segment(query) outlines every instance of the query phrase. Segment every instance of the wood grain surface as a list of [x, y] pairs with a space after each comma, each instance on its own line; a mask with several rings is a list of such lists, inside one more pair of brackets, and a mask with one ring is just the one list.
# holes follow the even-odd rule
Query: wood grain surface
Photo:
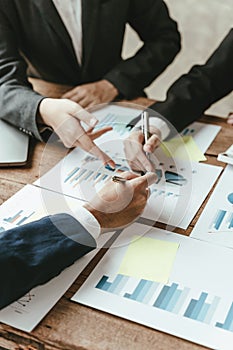
[[[0, 349], [15, 350], [56, 350], [136, 350], [149, 349], [164, 350], [195, 350], [206, 349], [203, 347], [175, 337], [111, 315], [70, 301], [70, 297], [75, 293], [107, 250], [102, 249], [84, 270], [71, 287], [35, 329], [32, 333], [23, 332], [0, 323]], [[67, 151], [59, 144], [45, 145], [34, 140], [31, 140], [29, 160], [25, 167], [0, 168], [0, 205], [24, 186], [33, 182], [62, 158]], [[223, 128], [207, 151], [207, 163], [226, 166], [222, 163], [217, 162], [216, 155], [228, 148], [232, 142], [233, 129], [223, 119], [204, 116], [201, 121], [219, 125]], [[35, 90], [46, 96], [53, 97], [59, 97], [70, 87], [57, 85], [33, 79], [32, 82]], [[200, 209], [187, 230], [176, 229], [174, 232], [189, 235], [208, 200], [207, 198]], [[154, 100], [141, 98], [130, 102], [143, 106], [149, 106]], [[157, 224], [162, 228], [166, 228], [161, 224]]]

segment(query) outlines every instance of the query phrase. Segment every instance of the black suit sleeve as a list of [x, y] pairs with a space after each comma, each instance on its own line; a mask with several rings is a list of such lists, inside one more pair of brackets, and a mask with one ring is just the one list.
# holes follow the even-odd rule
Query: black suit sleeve
[[175, 126], [175, 127], [179, 132], [187, 125], [199, 118], [208, 107], [212, 104], [226, 95], [233, 90], [233, 28], [224, 39], [220, 45], [205, 64], [201, 66], [197, 65], [192, 68], [188, 74], [184, 75], [173, 84], [168, 91], [166, 100], [163, 102], [156, 103], [150, 107], [159, 113]]
[[0, 278], [1, 282], [0, 295], [0, 309], [6, 306], [20, 297], [24, 295], [37, 285], [44, 284], [78, 259], [92, 250], [96, 247], [96, 243], [92, 236], [86, 231], [80, 223], [71, 216], [67, 214], [57, 214], [4, 232], [0, 237]]
[[172, 20], [169, 16], [167, 8], [165, 4], [162, 0], [131, 0], [128, 15], [128, 22], [137, 33], [144, 44], [140, 50], [131, 58], [122, 61], [114, 67], [111, 71], [106, 74], [104, 78], [111, 82], [125, 98], [129, 99], [142, 94], [142, 90], [152, 82], [172, 61], [180, 49], [180, 36], [177, 27], [176, 22]]
[[[33, 91], [31, 84], [27, 81], [27, 66], [26, 62], [19, 52], [17, 38], [14, 28], [14, 22], [12, 17], [12, 22], [11, 24], [0, 9], [0, 118], [2, 118], [20, 129], [23, 125], [23, 131], [32, 136], [34, 136], [41, 140], [41, 137], [38, 130], [36, 122], [36, 117], [39, 104], [44, 97]], [[15, 16], [14, 10], [11, 17]]]

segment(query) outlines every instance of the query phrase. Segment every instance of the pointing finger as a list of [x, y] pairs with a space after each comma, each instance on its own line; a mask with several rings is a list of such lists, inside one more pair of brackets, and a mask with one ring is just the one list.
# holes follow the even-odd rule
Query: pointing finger
[[105, 127], [101, 129], [94, 132], [89, 133], [88, 131], [88, 133], [89, 137], [93, 140], [101, 136], [107, 132], [111, 131], [112, 129], [112, 127]]
[[84, 109], [78, 104], [73, 101], [70, 101], [69, 99], [70, 107], [70, 115], [86, 123], [88, 126], [93, 127], [98, 123], [98, 119], [93, 115], [88, 112], [88, 111]]

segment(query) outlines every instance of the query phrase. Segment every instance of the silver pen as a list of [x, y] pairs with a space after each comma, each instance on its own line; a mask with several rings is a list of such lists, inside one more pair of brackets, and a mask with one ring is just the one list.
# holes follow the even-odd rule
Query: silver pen
[[[144, 143], [146, 143], [148, 141], [149, 137], [149, 115], [148, 111], [143, 111], [141, 116], [142, 132], [144, 136]], [[147, 157], [149, 161], [150, 159], [150, 153], [148, 152], [144, 152], [146, 153], [146, 157]]]

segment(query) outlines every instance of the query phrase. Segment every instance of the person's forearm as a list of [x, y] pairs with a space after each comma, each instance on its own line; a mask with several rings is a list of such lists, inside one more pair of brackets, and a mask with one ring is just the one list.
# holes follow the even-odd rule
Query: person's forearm
[[37, 118], [38, 108], [41, 101], [44, 97], [38, 94], [31, 89], [26, 87], [22, 86], [15, 87], [13, 83], [11, 84], [5, 84], [0, 86], [0, 118], [4, 120], [18, 128], [19, 130], [24, 132], [31, 136], [36, 138], [42, 142], [41, 134], [40, 136], [39, 126], [37, 122]]
[[109, 72], [103, 77], [112, 83], [125, 98], [130, 99], [142, 94], [143, 89], [151, 83], [169, 65], [180, 50], [180, 35], [178, 31], [176, 22], [170, 18], [167, 7], [163, 1], [159, 0], [154, 0], [142, 2], [141, 0], [134, 0], [128, 12], [129, 14], [128, 22], [137, 32], [144, 44], [135, 55], [128, 59], [120, 62]]
[[96, 247], [96, 243], [94, 239], [84, 227], [76, 220], [68, 214], [58, 214], [12, 229], [3, 233], [0, 238], [0, 277], [1, 281], [0, 300], [0, 309], [22, 296], [36, 286], [45, 283], [60, 273], [65, 268], [74, 263], [77, 259], [91, 251]]
[[36, 118], [39, 104], [43, 97], [37, 93], [33, 91], [32, 87], [27, 78], [27, 66], [26, 62], [20, 54], [17, 41], [17, 36], [12, 26], [0, 11], [0, 117], [28, 134], [42, 140], [37, 125]]
[[166, 101], [156, 103], [149, 107], [159, 113], [176, 127], [179, 132], [186, 126], [201, 116], [208, 107], [212, 104], [226, 95], [233, 90], [233, 71], [232, 67], [233, 57], [233, 30], [231, 30], [220, 45], [205, 64], [201, 66], [194, 66], [189, 73], [181, 77], [172, 85], [168, 91]]

